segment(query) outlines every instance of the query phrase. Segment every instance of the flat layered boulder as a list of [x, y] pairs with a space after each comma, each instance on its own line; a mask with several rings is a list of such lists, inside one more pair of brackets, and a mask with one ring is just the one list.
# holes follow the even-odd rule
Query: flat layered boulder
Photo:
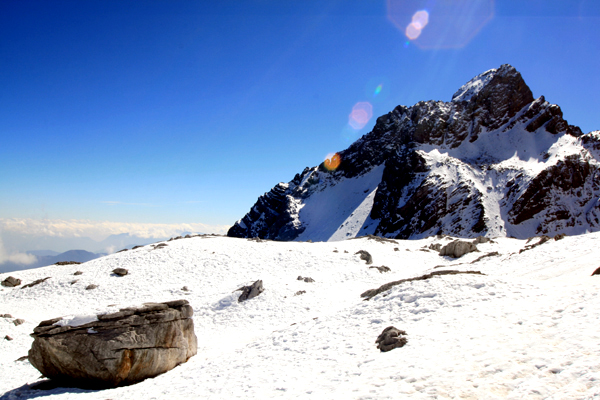
[[28, 356], [30, 363], [45, 376], [63, 385], [90, 388], [114, 387], [132, 384], [168, 371], [180, 364], [185, 362], [197, 352], [197, 341], [192, 320], [193, 310], [186, 299], [160, 303], [146, 303], [140, 307], [124, 308], [109, 314], [101, 314], [84, 317], [61, 317], [43, 321], [35, 328], [32, 336], [34, 340]]

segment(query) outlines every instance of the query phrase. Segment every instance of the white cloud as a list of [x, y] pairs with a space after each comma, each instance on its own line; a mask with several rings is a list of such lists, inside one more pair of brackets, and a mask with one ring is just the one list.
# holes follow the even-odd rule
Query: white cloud
[[29, 254], [23, 253], [11, 253], [7, 252], [4, 246], [2, 239], [0, 237], [0, 264], [4, 264], [4, 263], [8, 262], [25, 265], [29, 265], [35, 263], [38, 259], [34, 256]]
[[144, 238], [160, 238], [176, 236], [183, 232], [197, 232], [223, 234], [227, 232], [229, 225], [210, 225], [198, 223], [164, 224], [115, 222], [107, 221], [42, 219], [18, 218], [0, 218], [0, 229], [9, 234], [16, 234], [59, 237], [87, 237], [99, 241], [111, 235], [127, 233]]

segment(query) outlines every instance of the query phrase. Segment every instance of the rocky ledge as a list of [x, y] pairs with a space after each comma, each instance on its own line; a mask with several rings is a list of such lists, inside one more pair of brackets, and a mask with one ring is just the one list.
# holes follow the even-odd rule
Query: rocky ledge
[[71, 322], [61, 317], [41, 322], [33, 331], [34, 342], [29, 352], [29, 362], [45, 376], [66, 386], [87, 387], [113, 387], [131, 384], [166, 372], [178, 365], [185, 362], [197, 352], [197, 341], [192, 320], [193, 310], [186, 299], [160, 303], [146, 303], [140, 307], [124, 308], [115, 313], [101, 314], [78, 323]]

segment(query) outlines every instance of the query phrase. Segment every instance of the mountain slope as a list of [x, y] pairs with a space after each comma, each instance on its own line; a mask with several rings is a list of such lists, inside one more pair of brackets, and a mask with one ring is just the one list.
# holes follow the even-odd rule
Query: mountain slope
[[[52, 266], [11, 273], [25, 284], [47, 277], [51, 278], [33, 287], [0, 289], [0, 314], [12, 314], [12, 318], [0, 318], [0, 399], [157, 399], [250, 398], [437, 399], [441, 398], [502, 399], [600, 399], [600, 351], [597, 325], [600, 314], [600, 276], [590, 276], [598, 266], [597, 250], [600, 232], [548, 242], [521, 252], [537, 242], [504, 238], [478, 245], [479, 251], [455, 260], [426, 249], [432, 244], [447, 244], [452, 237], [386, 242], [365, 238], [328, 243], [272, 242], [208, 236], [171, 241], [164, 247], [148, 246], [96, 259], [81, 265]], [[41, 321], [60, 316], [90, 314], [146, 302], [187, 299], [194, 310], [194, 322], [199, 354], [167, 373], [130, 386], [106, 390], [62, 388], [36, 390], [34, 385], [45, 379], [26, 361], [14, 361], [27, 354], [32, 342], [31, 331]], [[365, 302], [360, 294], [389, 282], [443, 270], [480, 271], [485, 275], [468, 274], [440, 276], [425, 280], [403, 283]], [[407, 332], [408, 342], [405, 347], [381, 354], [374, 343], [378, 335], [390, 324]], [[238, 304], [239, 287], [262, 278], [266, 290], [254, 299]], [[373, 256], [373, 265], [365, 265], [356, 251], [366, 250]], [[119, 267], [130, 270], [128, 276], [118, 277], [110, 271]], [[387, 265], [392, 271], [383, 274], [369, 266]], [[299, 275], [315, 279], [310, 283], [296, 279]], [[95, 290], [85, 290], [91, 284], [99, 285]], [[26, 322], [15, 326], [16, 317]]]
[[477, 235], [527, 237], [539, 234], [577, 234], [600, 229], [600, 189], [600, 132], [593, 132], [583, 135], [579, 128], [566, 123], [559, 107], [549, 103], [542, 97], [535, 99], [519, 73], [508, 64], [479, 75], [461, 87], [454, 95], [451, 102], [431, 101], [420, 102], [411, 107], [399, 106], [391, 112], [378, 118], [373, 130], [339, 153], [341, 164], [331, 172], [323, 164], [305, 170], [288, 183], [280, 183], [258, 200], [249, 213], [229, 229], [228, 237], [258, 237], [279, 240], [337, 240], [371, 233], [387, 237], [417, 239], [440, 233], [463, 237], [473, 237]]

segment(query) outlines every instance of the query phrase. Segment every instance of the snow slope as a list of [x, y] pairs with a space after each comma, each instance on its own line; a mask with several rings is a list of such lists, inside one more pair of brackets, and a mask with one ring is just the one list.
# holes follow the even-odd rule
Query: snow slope
[[[30, 288], [3, 288], [0, 292], [0, 314], [10, 313], [13, 318], [0, 318], [0, 399], [164, 399], [283, 398], [398, 399], [600, 399], [600, 295], [600, 276], [589, 276], [598, 266], [600, 232], [550, 241], [519, 254], [520, 250], [536, 242], [506, 238], [478, 245], [479, 251], [453, 261], [425, 248], [432, 243], [446, 244], [450, 238], [382, 242], [366, 238], [325, 243], [273, 242], [209, 236], [171, 241], [162, 249], [149, 246], [100, 258], [81, 265], [53, 266], [12, 273], [26, 283], [49, 276], [49, 280]], [[31, 348], [30, 333], [41, 320], [64, 315], [90, 315], [116, 304], [125, 306], [150, 301], [164, 301], [184, 298], [194, 307], [194, 322], [199, 344], [198, 354], [172, 371], [131, 386], [99, 391], [68, 388], [35, 390], [40, 374], [26, 361], [15, 361]], [[477, 270], [486, 275], [450, 275], [402, 284], [365, 302], [359, 295], [384, 283], [444, 269]], [[373, 340], [389, 324], [408, 332], [407, 346], [380, 354]], [[266, 291], [252, 300], [238, 304], [236, 288], [262, 278]], [[375, 266], [387, 265], [392, 271], [384, 274], [370, 268], [354, 253], [366, 249], [373, 257]], [[110, 275], [117, 266], [130, 269], [126, 277]], [[315, 279], [314, 284], [296, 280], [298, 275]], [[14, 326], [14, 318], [24, 318], [25, 324]], [[99, 285], [96, 290], [84, 290], [91, 283]], [[495, 251], [500, 255], [476, 259]], [[72, 276], [79, 269], [84, 274]]]

